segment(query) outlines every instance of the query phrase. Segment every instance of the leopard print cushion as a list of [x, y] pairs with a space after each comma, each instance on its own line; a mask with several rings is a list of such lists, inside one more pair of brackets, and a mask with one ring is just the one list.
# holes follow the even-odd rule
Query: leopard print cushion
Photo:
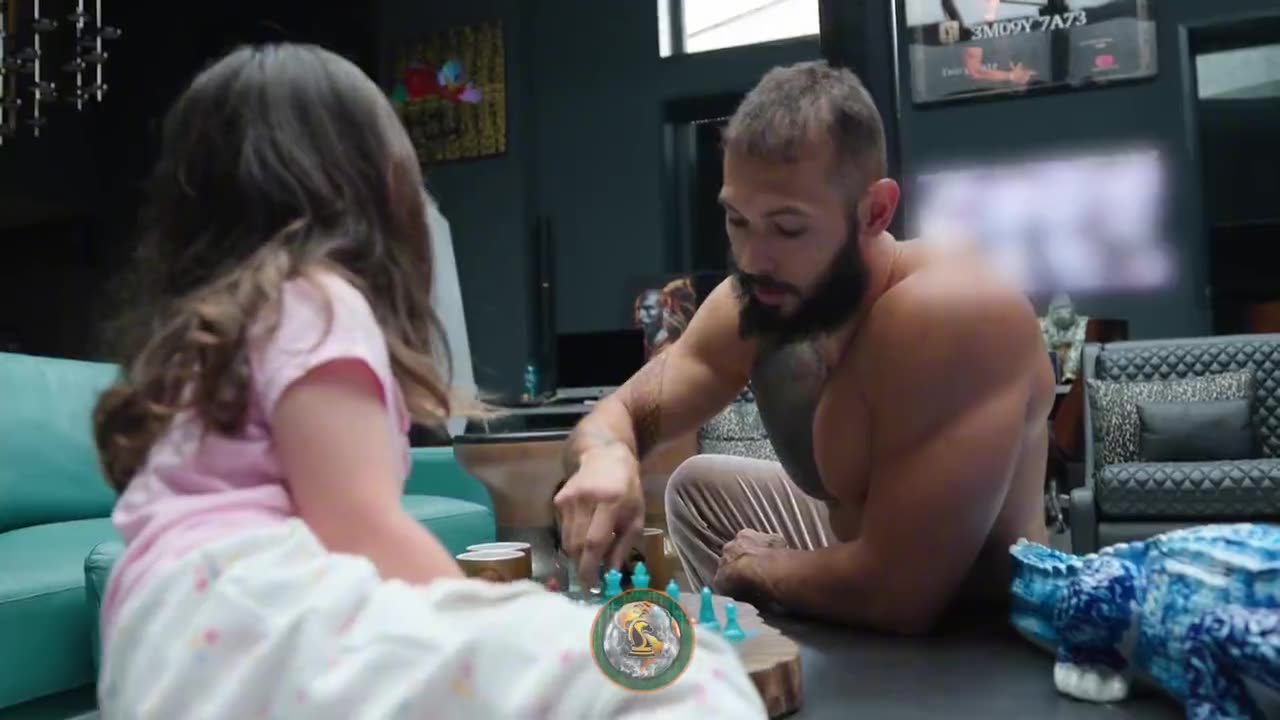
[[1100, 452], [1096, 453], [1100, 465], [1135, 462], [1139, 457], [1140, 424], [1137, 405], [1144, 402], [1191, 402], [1246, 399], [1252, 401], [1254, 394], [1254, 374], [1250, 369], [1226, 373], [1166, 381], [1131, 382], [1088, 379], [1087, 386], [1095, 440], [1100, 444]]
[[753, 394], [748, 390], [742, 393], [740, 397], [702, 427], [698, 435], [698, 454], [721, 454], [777, 462], [777, 457], [767, 432], [764, 427]]

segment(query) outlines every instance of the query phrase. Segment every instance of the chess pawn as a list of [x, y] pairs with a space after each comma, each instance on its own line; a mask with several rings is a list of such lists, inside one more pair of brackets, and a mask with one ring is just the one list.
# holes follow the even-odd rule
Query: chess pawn
[[679, 601], [680, 591], [676, 582], [673, 578], [666, 586], [665, 593], [673, 599]]
[[602, 594], [605, 602], [622, 593], [622, 576], [620, 571], [615, 568], [611, 568], [605, 575], [605, 581], [604, 590]]
[[723, 631], [723, 637], [732, 642], [740, 641], [746, 639], [746, 634], [738, 622], [736, 604], [732, 601], [727, 601], [725, 608], [725, 625]]
[[648, 588], [650, 577], [643, 562], [637, 562], [631, 574], [631, 584], [634, 589], [639, 589]]
[[710, 588], [703, 586], [701, 593], [701, 603], [699, 619], [699, 625], [716, 632], [719, 628], [719, 623], [715, 613], [714, 600]]

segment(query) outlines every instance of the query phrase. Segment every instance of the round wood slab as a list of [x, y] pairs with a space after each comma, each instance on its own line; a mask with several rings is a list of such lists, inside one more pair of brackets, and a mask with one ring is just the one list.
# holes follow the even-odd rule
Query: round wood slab
[[[736, 601], [738, 623], [749, 636], [744, 640], [733, 644], [737, 649], [745, 667], [756, 686], [767, 708], [770, 718], [782, 718], [800, 709], [803, 698], [800, 654], [798, 645], [779, 631], [765, 623], [754, 606]], [[696, 624], [700, 616], [702, 600], [699, 594], [682, 592], [679, 599], [691, 622], [695, 624], [695, 633], [708, 631]], [[714, 594], [713, 599], [717, 619], [722, 630], [725, 622], [725, 605], [731, 599]]]

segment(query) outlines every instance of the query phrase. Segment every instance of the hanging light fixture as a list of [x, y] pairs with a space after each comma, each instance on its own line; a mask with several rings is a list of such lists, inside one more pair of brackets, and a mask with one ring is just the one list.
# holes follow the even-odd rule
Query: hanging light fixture
[[[65, 16], [65, 23], [47, 9], [57, 0], [0, 0], [0, 144], [16, 135], [27, 126], [36, 138], [47, 125], [47, 108], [60, 105], [83, 110], [87, 102], [102, 102], [107, 88], [104, 79], [104, 67], [108, 56], [103, 43], [119, 39], [122, 31], [103, 22], [103, 0], [95, 0], [92, 13], [86, 8], [87, 0], [76, 0], [76, 10]], [[49, 45], [56, 45], [57, 32], [73, 33], [72, 56], [60, 63], [63, 79], [57, 80], [57, 71], [50, 72]], [[22, 6], [30, 7], [24, 24]]]

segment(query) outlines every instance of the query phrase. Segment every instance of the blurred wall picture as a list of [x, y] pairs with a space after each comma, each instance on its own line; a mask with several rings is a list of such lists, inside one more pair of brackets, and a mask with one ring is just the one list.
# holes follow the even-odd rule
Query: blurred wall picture
[[485, 157], [504, 153], [506, 149], [505, 55], [502, 24], [494, 22], [445, 29], [401, 46], [396, 54], [395, 79], [390, 98], [405, 125], [422, 164]]
[[912, 222], [922, 241], [958, 245], [982, 255], [1030, 295], [1045, 298], [1064, 292], [1074, 295], [1138, 293], [1167, 288], [1175, 281], [1178, 260], [1168, 232], [1168, 177], [1159, 150], [1101, 148], [1076, 154], [957, 166], [924, 174], [918, 179]]
[[691, 275], [671, 276], [641, 279], [631, 284], [628, 325], [643, 329], [646, 358], [652, 357], [667, 348], [682, 335], [702, 301], [711, 291], [723, 276], [716, 273], [696, 273]]
[[913, 100], [918, 104], [932, 104], [982, 96], [1016, 94], [1032, 89], [1087, 86], [1093, 84], [1152, 77], [1157, 73], [1155, 0], [900, 0], [905, 6]]

